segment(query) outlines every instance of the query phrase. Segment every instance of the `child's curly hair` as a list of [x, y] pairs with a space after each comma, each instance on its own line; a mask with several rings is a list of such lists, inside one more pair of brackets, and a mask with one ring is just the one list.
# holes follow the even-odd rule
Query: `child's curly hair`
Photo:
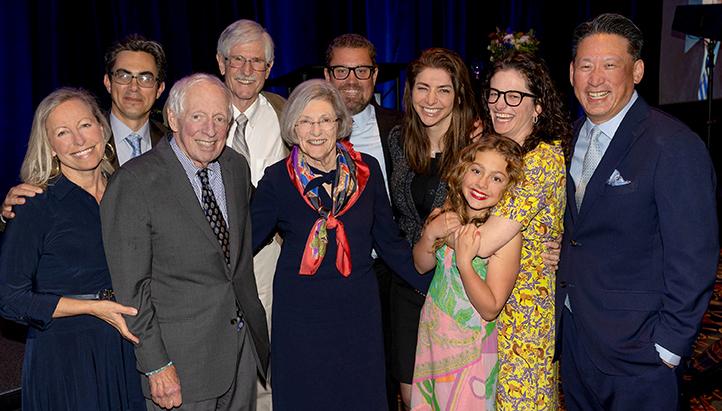
[[[523, 155], [521, 146], [512, 140], [494, 133], [488, 133], [462, 150], [456, 163], [443, 177], [448, 186], [447, 198], [442, 207], [429, 215], [426, 224], [445, 212], [452, 211], [458, 215], [462, 225], [473, 223], [478, 226], [485, 222], [489, 214], [488, 210], [481, 216], [470, 217], [467, 211], [467, 203], [462, 192], [462, 182], [465, 174], [475, 159], [478, 152], [495, 151], [501, 154], [505, 159], [507, 163], [506, 171], [509, 177], [509, 181], [505, 191], [522, 181], [524, 177], [523, 172]], [[445, 239], [438, 239], [433, 246], [437, 249], [445, 243]]]

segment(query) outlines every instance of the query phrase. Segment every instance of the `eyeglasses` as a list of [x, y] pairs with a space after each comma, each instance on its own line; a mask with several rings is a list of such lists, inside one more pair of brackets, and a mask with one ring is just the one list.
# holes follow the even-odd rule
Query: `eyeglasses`
[[253, 70], [258, 71], [264, 71], [268, 68], [269, 64], [263, 59], [256, 57], [251, 58], [247, 58], [241, 55], [234, 56], [224, 57], [231, 67], [238, 68], [242, 68], [247, 64], [245, 63], [250, 63]]
[[312, 130], [314, 125], [318, 124], [321, 129], [325, 131], [329, 131], [332, 130], [339, 120], [338, 118], [336, 119], [323, 118], [317, 121], [312, 121], [304, 119], [298, 121], [295, 125], [300, 132], [306, 133]]
[[339, 65], [331, 66], [327, 68], [333, 78], [337, 80], [343, 80], [347, 79], [352, 71], [358, 80], [366, 80], [370, 78], [376, 70], [375, 66], [362, 65], [360, 66], [350, 67]]
[[487, 92], [487, 99], [488, 103], [493, 104], [497, 102], [502, 95], [504, 96], [504, 100], [507, 105], [511, 107], [519, 106], [522, 102], [524, 97], [536, 98], [536, 96], [532, 94], [515, 90], [500, 91], [494, 88], [490, 88]]
[[110, 73], [114, 82], [121, 85], [126, 85], [130, 84], [133, 79], [136, 79], [139, 86], [146, 88], [154, 87], [157, 81], [156, 77], [151, 73], [140, 73], [135, 75], [125, 70], [119, 69]]

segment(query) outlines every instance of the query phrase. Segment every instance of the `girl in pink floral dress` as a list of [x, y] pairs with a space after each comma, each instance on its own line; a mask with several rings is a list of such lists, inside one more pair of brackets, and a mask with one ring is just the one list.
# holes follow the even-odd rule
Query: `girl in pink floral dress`
[[[496, 253], [486, 259], [476, 255], [480, 239], [476, 229], [487, 218], [490, 208], [497, 204], [505, 190], [522, 178], [522, 156], [520, 146], [511, 140], [495, 135], [490, 135], [464, 149], [459, 162], [445, 177], [449, 188], [447, 200], [441, 209], [437, 209], [430, 215], [421, 238], [414, 247], [414, 260], [420, 273], [437, 267], [421, 313], [411, 397], [412, 410], [494, 410], [496, 380], [498, 371], [496, 318], [513, 288], [520, 261], [521, 236], [519, 235]], [[447, 240], [455, 242], [455, 250], [446, 245]]]

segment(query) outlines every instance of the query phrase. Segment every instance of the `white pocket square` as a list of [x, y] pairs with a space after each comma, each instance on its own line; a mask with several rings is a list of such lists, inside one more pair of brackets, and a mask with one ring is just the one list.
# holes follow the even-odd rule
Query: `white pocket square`
[[623, 186], [631, 183], [631, 181], [627, 180], [621, 175], [619, 171], [615, 169], [609, 178], [607, 182], [607, 185], [614, 187]]

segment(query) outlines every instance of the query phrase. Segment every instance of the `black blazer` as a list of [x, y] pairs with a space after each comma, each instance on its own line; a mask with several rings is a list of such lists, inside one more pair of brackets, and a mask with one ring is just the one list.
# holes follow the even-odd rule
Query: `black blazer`
[[397, 125], [401, 125], [403, 116], [402, 112], [381, 107], [374, 103], [372, 103], [375, 110], [375, 114], [379, 131], [383, 151], [386, 173], [389, 179], [391, 178], [393, 166], [393, 161], [389, 147], [389, 137], [392, 129]]

